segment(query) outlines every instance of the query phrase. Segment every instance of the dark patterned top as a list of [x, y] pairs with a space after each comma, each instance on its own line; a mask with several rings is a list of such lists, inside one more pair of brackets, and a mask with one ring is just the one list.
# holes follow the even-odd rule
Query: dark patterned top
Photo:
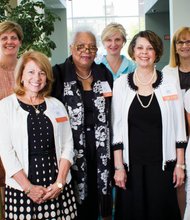
[[[82, 96], [83, 90], [81, 82], [77, 78], [73, 61], [71, 56], [62, 64], [53, 66], [54, 77], [55, 81], [53, 86], [52, 95], [62, 101], [67, 109], [70, 120], [74, 140], [75, 162], [72, 168], [73, 181], [76, 183], [76, 193], [79, 204], [87, 197], [87, 166], [85, 156], [85, 151], [86, 145], [84, 127], [84, 102]], [[104, 97], [103, 95], [102, 82], [107, 82], [111, 89], [113, 85], [113, 79], [111, 74], [107, 68], [102, 64], [98, 65], [93, 62], [91, 69], [93, 80], [92, 84], [93, 100], [94, 127], [97, 158], [97, 181], [99, 193], [101, 195], [111, 195], [112, 168], [111, 151], [111, 145], [110, 141], [111, 135], [111, 97]]]

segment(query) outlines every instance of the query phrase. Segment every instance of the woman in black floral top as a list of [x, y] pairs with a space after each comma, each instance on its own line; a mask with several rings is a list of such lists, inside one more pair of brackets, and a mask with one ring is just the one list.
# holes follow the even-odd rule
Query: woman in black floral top
[[55, 65], [53, 69], [55, 80], [53, 88], [52, 95], [58, 98], [64, 103], [69, 115], [74, 139], [75, 157], [75, 162], [72, 168], [73, 181], [77, 198], [78, 206], [78, 219], [84, 220], [91, 219], [97, 220], [100, 214], [105, 219], [111, 219], [112, 207], [111, 182], [112, 178], [112, 157], [110, 149], [111, 125], [110, 126], [111, 116], [110, 107], [111, 101], [113, 80], [110, 72], [103, 64], [97, 65], [94, 61], [97, 51], [95, 35], [90, 31], [83, 31], [75, 32], [72, 44], [70, 45], [71, 55], [63, 64]]

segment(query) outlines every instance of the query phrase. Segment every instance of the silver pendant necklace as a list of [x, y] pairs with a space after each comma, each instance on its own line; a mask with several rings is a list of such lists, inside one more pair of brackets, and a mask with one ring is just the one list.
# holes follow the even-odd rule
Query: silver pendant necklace
[[29, 99], [31, 104], [34, 109], [36, 114], [38, 115], [40, 112], [39, 108], [39, 104], [35, 106], [32, 101], [31, 98]]
[[39, 106], [39, 104], [36, 108], [33, 104], [32, 106], [34, 109], [36, 114], [38, 115], [40, 113]]

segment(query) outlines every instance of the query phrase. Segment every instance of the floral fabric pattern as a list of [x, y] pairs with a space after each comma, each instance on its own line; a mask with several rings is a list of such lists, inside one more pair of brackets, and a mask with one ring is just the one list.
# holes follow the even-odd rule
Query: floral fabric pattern
[[[62, 64], [56, 65], [53, 69], [55, 80], [52, 95], [63, 102], [67, 110], [69, 116], [73, 134], [75, 155], [74, 162], [71, 169], [75, 188], [75, 194], [77, 198], [77, 201], [80, 205], [86, 197], [88, 192], [87, 181], [87, 162], [85, 157], [86, 149], [84, 117], [84, 104], [82, 98], [83, 89], [81, 83], [76, 77], [75, 68], [71, 56]], [[93, 96], [93, 113], [95, 120], [94, 126], [97, 164], [97, 179], [98, 193], [101, 195], [108, 195], [111, 197], [112, 193], [111, 186], [113, 171], [112, 167], [113, 163], [111, 151], [111, 97], [104, 97], [103, 94], [102, 82], [107, 82], [112, 90], [113, 84], [113, 79], [111, 74], [107, 68], [102, 64], [99, 65], [92, 63], [91, 70], [93, 78], [92, 86]]]
[[[74, 176], [74, 180], [78, 180], [75, 182], [77, 189], [78, 194], [77, 196], [79, 204], [86, 196], [87, 194], [87, 188], [86, 184], [87, 178], [85, 174], [86, 170], [85, 150], [86, 145], [85, 142], [85, 133], [83, 128], [84, 120], [84, 111], [83, 104], [81, 98], [81, 94], [80, 90], [76, 86], [77, 82], [71, 81], [73, 82], [64, 82], [64, 89], [64, 102], [69, 114], [71, 125], [73, 132], [75, 148], [75, 156], [74, 160], [75, 162], [72, 168], [72, 175]], [[94, 106], [97, 117], [97, 120], [95, 130], [95, 136], [97, 152], [97, 163], [98, 187], [101, 191], [101, 193], [106, 195], [108, 192], [108, 186], [111, 187], [110, 174], [110, 166], [109, 166], [111, 158], [110, 153], [110, 130], [107, 122], [106, 111], [106, 101], [102, 94], [101, 81], [95, 82], [93, 87], [94, 97]]]

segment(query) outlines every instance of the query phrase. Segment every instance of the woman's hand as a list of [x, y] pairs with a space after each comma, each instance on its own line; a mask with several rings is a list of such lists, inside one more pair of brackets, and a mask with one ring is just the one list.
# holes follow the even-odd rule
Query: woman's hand
[[124, 189], [126, 189], [127, 175], [125, 170], [124, 168], [122, 169], [115, 170], [114, 181], [115, 179], [115, 185]]
[[180, 187], [183, 183], [184, 185], [185, 178], [185, 174], [184, 169], [183, 169], [180, 167], [178, 167], [176, 166], [173, 173], [173, 183], [175, 183], [175, 187]]
[[44, 201], [57, 198], [60, 194], [63, 189], [63, 188], [60, 189], [57, 184], [57, 182], [54, 182], [56, 183], [50, 185], [47, 189], [47, 193], [43, 196], [43, 199]]
[[46, 194], [47, 193], [47, 189], [45, 187], [36, 185], [32, 185], [32, 186], [29, 193], [27, 195], [32, 201], [38, 204], [40, 204], [44, 202], [43, 198]]

